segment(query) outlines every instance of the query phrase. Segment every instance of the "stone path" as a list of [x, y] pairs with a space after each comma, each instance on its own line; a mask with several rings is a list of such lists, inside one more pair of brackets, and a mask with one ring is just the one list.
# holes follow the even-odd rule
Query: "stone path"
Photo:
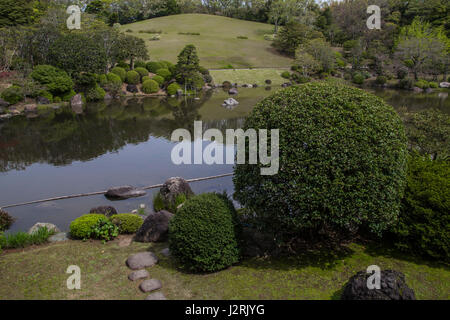
[[162, 284], [160, 280], [156, 279], [148, 279], [150, 276], [149, 272], [144, 268], [152, 267], [158, 263], [158, 258], [154, 253], [146, 251], [134, 254], [128, 257], [126, 264], [131, 270], [136, 270], [129, 274], [128, 279], [131, 281], [136, 281], [141, 279], [146, 279], [139, 284], [139, 289], [144, 293], [150, 293], [145, 300], [168, 300], [161, 291], [155, 291], [162, 288]]

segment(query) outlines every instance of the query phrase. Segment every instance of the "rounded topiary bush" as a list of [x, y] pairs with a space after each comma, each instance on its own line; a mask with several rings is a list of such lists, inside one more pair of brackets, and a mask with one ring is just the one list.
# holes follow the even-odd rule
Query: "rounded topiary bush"
[[437, 259], [449, 262], [450, 252], [450, 231], [449, 227], [450, 217], [450, 162], [443, 160], [431, 160], [427, 157], [414, 156], [410, 159], [408, 167], [407, 184], [398, 223], [394, 226], [393, 230], [396, 246], [402, 250], [412, 253]]
[[78, 218], [71, 222], [70, 227], [70, 233], [72, 237], [79, 239], [87, 239], [89, 238], [94, 227], [98, 225], [101, 222], [107, 222], [108, 218], [102, 214], [87, 214]]
[[284, 79], [289, 79], [291, 75], [289, 71], [285, 71], [281, 73], [281, 77], [286, 78]]
[[129, 84], [135, 84], [133, 85], [139, 84], [140, 80], [140, 75], [136, 71], [130, 70], [132, 71], [128, 71], [126, 75], [126, 83]]
[[208, 193], [191, 197], [186, 201], [169, 223], [169, 245], [171, 253], [183, 267], [192, 271], [201, 272], [212, 272], [221, 270], [239, 261], [238, 234], [238, 230], [236, 218], [236, 212], [231, 201], [224, 195], [212, 193]]
[[357, 84], [361, 84], [360, 85], [364, 83], [365, 78], [363, 74], [361, 73], [355, 73], [352, 78], [353, 83]]
[[123, 83], [126, 80], [127, 72], [124, 68], [120, 67], [117, 66], [112, 69], [111, 70], [112, 73], [118, 75], [121, 79]]
[[118, 75], [116, 73], [112, 73], [112, 72], [107, 74], [107, 81], [114, 84], [119, 85], [121, 85], [123, 82], [122, 78]]
[[[279, 129], [279, 171], [273, 175], [262, 175], [260, 169], [267, 166], [260, 164], [237, 164], [234, 174], [235, 199], [256, 215], [258, 220], [270, 231], [289, 238], [331, 227], [338, 231], [343, 229], [353, 231], [362, 225], [379, 234], [397, 219], [405, 182], [406, 160], [406, 140], [403, 123], [392, 107], [376, 96], [356, 88], [329, 82], [311, 83], [278, 91], [258, 104], [253, 110], [245, 122], [244, 129]], [[248, 144], [245, 158], [248, 159]]]
[[155, 81], [151, 79], [145, 81], [142, 86], [142, 91], [147, 94], [155, 93], [159, 91], [159, 84]]
[[387, 83], [387, 77], [385, 76], [381, 76], [381, 75], [377, 77], [376, 80], [375, 80], [378, 85], [383, 85]]
[[142, 83], [143, 83], [147, 80], [151, 79], [150, 76], [146, 76], [142, 77], [142, 81], [141, 79]]
[[169, 81], [172, 75], [171, 72], [167, 69], [158, 69], [156, 73], [159, 76], [163, 77], [167, 82], [168, 79]]
[[22, 88], [18, 86], [14, 85], [10, 87], [1, 92], [0, 97], [12, 105], [17, 103], [23, 100], [24, 96]]
[[151, 78], [151, 79], [155, 81], [160, 85], [162, 85], [164, 82], [165, 81], [163, 77], [158, 75], [155, 75], [155, 76]]
[[89, 101], [98, 101], [103, 100], [106, 94], [105, 90], [98, 85], [95, 85], [97, 86], [88, 89], [86, 93], [86, 100]]
[[156, 74], [157, 70], [158, 70], [164, 67], [158, 62], [151, 61], [146, 64], [146, 67], [148, 71]]
[[143, 218], [136, 214], [127, 213], [123, 213], [121, 214], [117, 214], [110, 217], [110, 219], [114, 225], [115, 224], [119, 228], [119, 232], [122, 234], [131, 234], [136, 232], [141, 226], [143, 222]]
[[175, 83], [170, 84], [167, 88], [167, 91], [168, 95], [174, 95], [178, 93], [176, 92], [182, 88], [178, 85], [178, 83], [173, 82]]
[[145, 76], [148, 76], [149, 73], [147, 69], [142, 67], [138, 67], [133, 70], [136, 71], [141, 77], [141, 78]]

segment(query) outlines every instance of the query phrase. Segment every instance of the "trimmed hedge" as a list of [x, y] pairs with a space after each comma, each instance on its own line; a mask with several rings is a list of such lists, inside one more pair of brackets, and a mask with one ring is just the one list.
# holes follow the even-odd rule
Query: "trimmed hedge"
[[145, 81], [142, 86], [142, 91], [147, 94], [155, 93], [159, 91], [159, 84], [155, 81], [151, 79]]
[[95, 87], [88, 89], [88, 91], [86, 93], [86, 100], [89, 101], [98, 101], [103, 100], [106, 94], [105, 90], [99, 86], [97, 84]]
[[121, 214], [117, 214], [110, 217], [110, 219], [114, 225], [115, 224], [119, 228], [119, 232], [122, 234], [131, 234], [136, 232], [141, 226], [143, 222], [143, 218], [136, 214], [127, 213], [123, 213]]
[[49, 65], [37, 65], [33, 70], [31, 74], [31, 78], [43, 85], [45, 85], [48, 91], [55, 95], [60, 95], [69, 92], [73, 89], [73, 82], [69, 75], [64, 71], [53, 66]]
[[115, 68], [111, 69], [111, 73], [118, 75], [122, 81], [123, 82], [125, 82], [126, 78], [127, 72], [124, 68], [120, 67], [113, 67]]
[[135, 85], [140, 83], [140, 75], [136, 71], [130, 70], [132, 71], [128, 71], [126, 75], [126, 83], [129, 84], [133, 84]]
[[181, 89], [181, 88], [178, 83], [173, 82], [175, 83], [170, 84], [167, 88], [167, 91], [168, 95], [174, 95], [178, 92], [177, 91]]
[[[256, 215], [258, 221], [269, 231], [279, 235], [281, 240], [287, 241], [302, 234], [317, 234], [324, 228], [354, 231], [361, 226], [368, 227], [372, 232], [380, 234], [391, 226], [398, 216], [405, 183], [407, 148], [403, 123], [393, 108], [377, 97], [360, 89], [331, 82], [315, 82], [278, 91], [258, 104], [246, 120], [244, 129], [279, 129], [279, 171], [273, 175], [261, 175], [261, 169], [266, 166], [259, 164], [237, 164], [234, 173], [235, 199]], [[248, 145], [246, 145], [246, 159], [248, 159]]]
[[414, 156], [409, 160], [407, 183], [405, 194], [402, 205], [402, 209], [398, 223], [393, 230], [395, 238], [395, 245], [400, 249], [407, 252], [442, 260], [446, 262], [450, 262], [450, 162], [443, 160], [431, 160], [427, 157]]
[[1, 92], [0, 97], [12, 105], [17, 103], [23, 100], [24, 96], [22, 88], [18, 86], [14, 85], [10, 87]]
[[155, 76], [151, 78], [151, 79], [155, 81], [161, 86], [165, 81], [165, 80], [162, 76], [156, 75]]
[[159, 76], [163, 77], [166, 81], [170, 80], [172, 76], [171, 72], [167, 69], [163, 69], [165, 68], [161, 69], [158, 69], [156, 73]]
[[164, 67], [158, 62], [154, 62], [152, 61], [153, 62], [148, 62], [146, 65], [146, 67], [148, 71], [156, 74], [157, 70], [158, 70]]
[[145, 76], [148, 76], [149, 73], [147, 69], [142, 67], [138, 67], [133, 70], [135, 71], [139, 74], [141, 78]]
[[88, 239], [91, 235], [93, 228], [98, 225], [99, 222], [107, 222], [108, 218], [102, 214], [87, 214], [78, 218], [71, 222], [70, 227], [70, 233], [72, 237], [79, 239]]
[[208, 193], [190, 197], [183, 205], [169, 223], [169, 246], [171, 253], [182, 266], [190, 271], [201, 272], [214, 272], [226, 268], [239, 261], [240, 252], [238, 246], [238, 238], [239, 234], [237, 225], [236, 211], [231, 201], [224, 195], [212, 193]]
[[107, 78], [108, 82], [118, 85], [121, 85], [123, 82], [122, 78], [118, 75], [116, 73], [112, 73], [112, 72], [107, 74]]

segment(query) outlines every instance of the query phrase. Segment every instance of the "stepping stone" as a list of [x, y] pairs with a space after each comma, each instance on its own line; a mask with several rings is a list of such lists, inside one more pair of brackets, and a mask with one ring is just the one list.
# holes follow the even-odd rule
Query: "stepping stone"
[[161, 281], [156, 279], [150, 279], [142, 282], [139, 287], [143, 293], [149, 292], [160, 289], [162, 286]]
[[145, 300], [167, 300], [167, 299], [162, 292], [154, 292], [156, 293], [152, 293], [145, 298]]
[[131, 273], [128, 277], [129, 280], [134, 281], [145, 278], [149, 277], [149, 272], [143, 269], [142, 270], [138, 270]]
[[60, 232], [48, 238], [48, 241], [51, 242], [59, 242], [69, 240], [67, 235], [68, 234], [64, 232]]
[[128, 258], [126, 262], [127, 265], [130, 269], [135, 270], [143, 269], [145, 268], [154, 266], [158, 261], [157, 257], [154, 253], [150, 252], [142, 252], [133, 255]]
[[170, 256], [170, 252], [169, 248], [166, 248], [161, 250], [161, 255], [162, 253], [165, 257], [169, 257]]

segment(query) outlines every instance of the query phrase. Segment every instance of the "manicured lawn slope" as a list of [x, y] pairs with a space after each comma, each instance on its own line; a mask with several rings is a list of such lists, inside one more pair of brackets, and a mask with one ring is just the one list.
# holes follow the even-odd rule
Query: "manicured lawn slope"
[[[165, 258], [160, 252], [167, 244], [151, 244], [133, 243], [128, 247], [119, 247], [117, 240], [104, 245], [97, 241], [93, 242], [71, 241], [19, 252], [0, 255], [0, 299], [143, 299], [147, 296], [138, 290], [139, 281], [131, 282], [126, 277], [131, 272], [125, 265], [126, 259], [130, 254], [145, 250], [150, 250], [156, 253], [160, 259], [159, 265], [148, 269], [151, 277], [161, 280], [163, 285], [162, 292], [170, 299], [337, 299], [343, 286], [351, 275], [375, 263], [383, 269], [391, 268], [405, 273], [408, 285], [414, 289], [418, 299], [450, 299], [450, 272], [448, 268], [396, 256], [385, 249], [353, 244], [341, 252], [331, 254], [330, 250], [322, 253], [309, 253], [290, 259], [248, 259], [237, 265], [217, 273], [204, 275], [189, 274], [177, 270], [175, 263], [169, 258]], [[82, 284], [81, 290], [68, 290], [65, 283], [70, 274], [65, 274], [68, 265], [77, 265], [81, 268]]]
[[[273, 26], [266, 24], [218, 16], [201, 14], [181, 14], [151, 19], [121, 26], [121, 31], [132, 30], [131, 34], [143, 38], [148, 47], [151, 60], [165, 60], [176, 62], [177, 56], [186, 44], [193, 44], [197, 47], [201, 65], [208, 68], [222, 68], [230, 63], [234, 68], [245, 67], [288, 67], [292, 64], [292, 60], [279, 54], [270, 46], [271, 42], [264, 40], [263, 35], [267, 33], [272, 33]], [[139, 31], [152, 30], [161, 31], [161, 40], [149, 41], [153, 34], [139, 32]], [[200, 33], [200, 35], [180, 35], [179, 32], [190, 33]], [[249, 39], [238, 39], [237, 36], [243, 36]]]

